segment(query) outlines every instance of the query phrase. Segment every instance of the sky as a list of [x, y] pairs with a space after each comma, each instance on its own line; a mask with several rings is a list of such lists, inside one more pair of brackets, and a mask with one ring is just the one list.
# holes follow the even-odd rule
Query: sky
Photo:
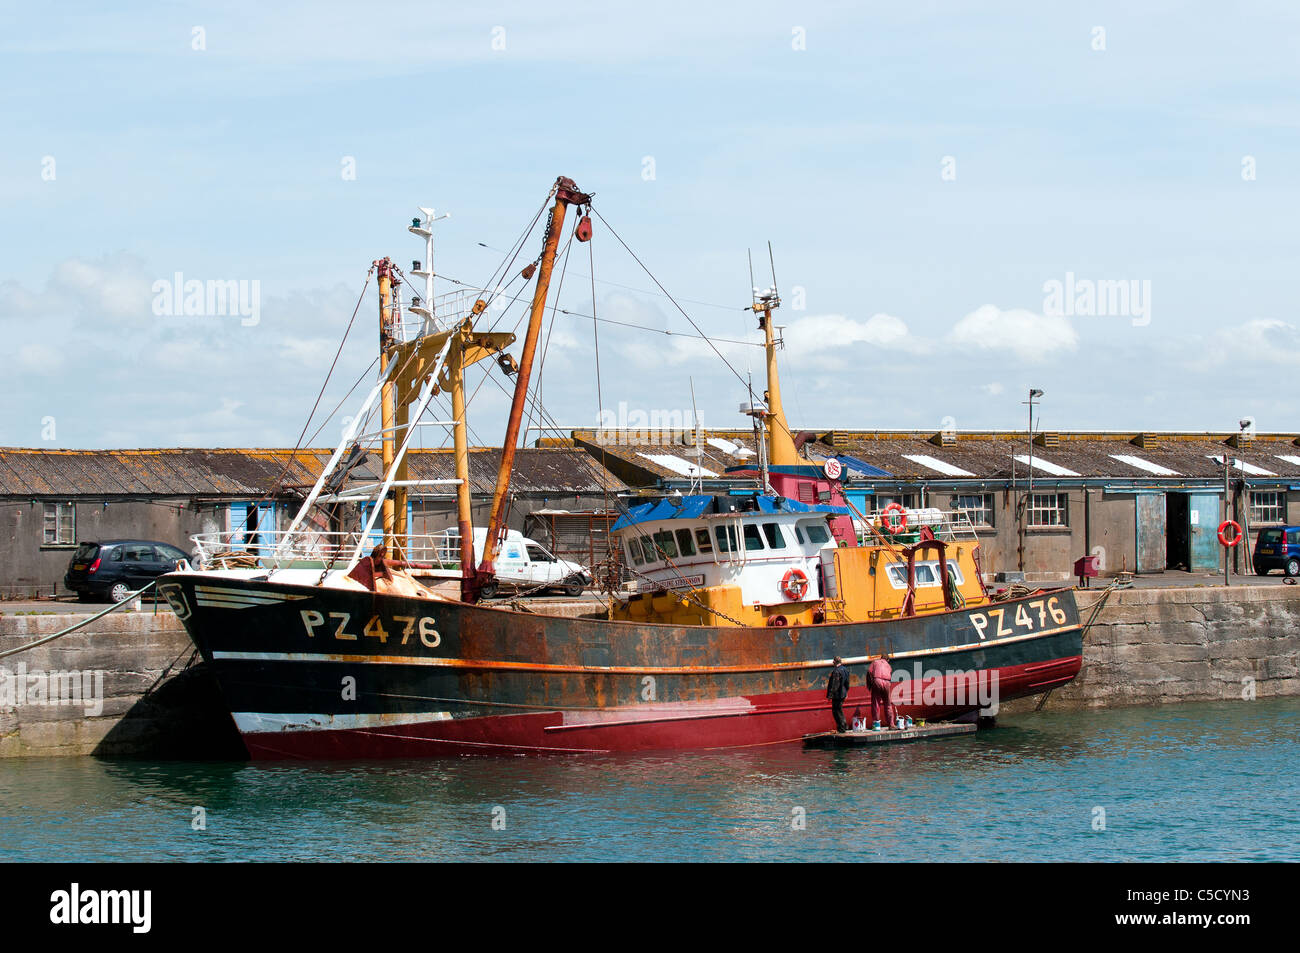
[[[706, 427], [747, 427], [745, 378], [763, 370], [746, 256], [752, 249], [758, 286], [770, 285], [769, 241], [782, 298], [782, 386], [792, 428], [1023, 429], [1029, 388], [1042, 388], [1041, 426], [1052, 429], [1232, 431], [1247, 416], [1263, 431], [1300, 431], [1291, 383], [1299, 357], [1300, 8], [1291, 3], [981, 3], [457, 4], [425, 3], [187, 3], [0, 6], [0, 446], [75, 448], [335, 445], [377, 351], [377, 300], [366, 269], [384, 255], [407, 267], [424, 249], [405, 229], [421, 204], [438, 209], [436, 272], [472, 286], [486, 282], [561, 175], [571, 177], [722, 354], [711, 349], [598, 219], [591, 247], [574, 245], [558, 301], [542, 365], [542, 400], [553, 423], [590, 428], [603, 410], [691, 414]], [[167, 314], [177, 273], [185, 281], [242, 283], [247, 306]], [[497, 372], [470, 406], [474, 443], [500, 442], [507, 400]], [[355, 308], [357, 317], [310, 427], [303, 431]], [[599, 318], [600, 375], [595, 374], [592, 308]], [[512, 325], [518, 308], [492, 318]]]

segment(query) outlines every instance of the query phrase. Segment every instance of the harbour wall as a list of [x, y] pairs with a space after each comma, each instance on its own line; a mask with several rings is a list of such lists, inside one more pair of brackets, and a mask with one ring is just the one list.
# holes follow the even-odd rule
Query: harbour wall
[[[165, 758], [243, 757], [242, 746], [228, 713], [222, 710], [216, 686], [202, 666], [187, 667], [195, 650], [181, 623], [166, 605], [144, 605], [143, 611], [115, 611], [49, 643], [0, 659], [0, 756], [51, 755], [151, 756]], [[0, 617], [0, 652], [16, 648], [84, 621], [85, 614], [6, 614]]]
[[[1007, 714], [1035, 709], [1066, 711], [1175, 702], [1299, 695], [1300, 683], [1300, 586], [1236, 586], [1113, 590], [1084, 638], [1084, 665], [1078, 679], [1045, 698], [1020, 699], [1002, 707]], [[44, 699], [7, 699], [0, 685], [0, 756], [86, 755], [207, 760], [245, 757], [244, 750], [212, 677], [203, 664], [192, 665], [193, 647], [183, 627], [165, 605], [145, 606], [143, 611], [114, 612], [50, 643], [0, 660], [0, 677], [13, 686], [16, 671], [100, 673], [101, 704], [51, 705]], [[17, 647], [76, 624], [84, 615], [0, 615], [0, 652]], [[1081, 617], [1086, 620], [1103, 590], [1079, 591]], [[556, 612], [561, 604], [532, 606], [539, 611]]]
[[[1047, 698], [1020, 699], [1003, 707], [1008, 714], [1036, 708], [1059, 711], [1178, 702], [1300, 695], [1300, 586], [1237, 586], [1229, 587], [1149, 588], [1112, 590], [1084, 638], [1084, 662], [1080, 674], [1072, 683], [1051, 693]], [[1081, 619], [1087, 620], [1104, 589], [1078, 591]]]

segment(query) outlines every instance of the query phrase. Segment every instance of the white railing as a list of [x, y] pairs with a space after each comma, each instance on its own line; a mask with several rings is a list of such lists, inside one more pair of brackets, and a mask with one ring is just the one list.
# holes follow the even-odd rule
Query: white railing
[[[928, 527], [937, 539], [948, 542], [962, 540], [978, 542], [978, 534], [967, 510], [943, 511], [937, 507], [924, 508], [907, 508], [905, 512], [907, 517], [905, 533], [915, 532], [921, 527]], [[868, 522], [878, 530], [887, 518], [892, 526], [899, 522], [897, 510], [891, 510], [887, 516], [883, 510], [874, 510], [864, 514]], [[854, 519], [855, 528], [860, 544], [869, 545], [877, 540], [876, 534], [867, 529], [860, 520]]]
[[[381, 542], [383, 536], [378, 530], [365, 534], [358, 532], [329, 532], [298, 529], [293, 531], [241, 531], [198, 534], [192, 537], [200, 567], [207, 569], [256, 568], [271, 571], [288, 568], [337, 569], [350, 569], [354, 552], [366, 552]], [[394, 561], [403, 561], [418, 570], [460, 570], [460, 542], [458, 532], [444, 532], [431, 534], [410, 534], [396, 541], [395, 548], [386, 555]]]

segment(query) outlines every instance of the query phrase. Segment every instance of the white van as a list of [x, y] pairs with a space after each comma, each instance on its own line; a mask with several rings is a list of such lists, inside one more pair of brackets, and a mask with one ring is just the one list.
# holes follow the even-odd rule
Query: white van
[[[534, 589], [541, 587], [562, 589], [568, 596], [579, 596], [594, 580], [584, 567], [577, 563], [557, 558], [542, 545], [514, 530], [509, 530], [501, 546], [495, 563], [496, 584], [489, 584], [480, 591], [482, 595], [490, 598], [499, 587], [513, 589]], [[438, 536], [446, 539], [447, 556], [454, 560], [459, 558], [460, 535], [458, 530], [453, 528]], [[476, 565], [482, 561], [486, 528], [475, 528], [474, 533], [474, 556]]]

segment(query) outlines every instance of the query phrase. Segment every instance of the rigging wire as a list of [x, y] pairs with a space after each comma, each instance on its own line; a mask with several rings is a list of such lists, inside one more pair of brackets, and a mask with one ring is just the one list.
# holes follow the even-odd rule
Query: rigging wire
[[[576, 277], [590, 277], [592, 281], [630, 291], [667, 298], [666, 294], [603, 279], [598, 279], [591, 275], [575, 272]], [[715, 308], [720, 310], [733, 311], [738, 309], [733, 305], [723, 305], [696, 299], [682, 297], [679, 300], [689, 303]], [[501, 250], [482, 242], [476, 242], [479, 246], [492, 251], [502, 252]], [[748, 310], [742, 306], [739, 310]]]
[[266, 492], [256, 503], [260, 503], [270, 498], [278, 489], [282, 488], [282, 481], [287, 474], [303, 444], [303, 440], [320, 404], [358, 314], [375, 269], [373, 263], [368, 272], [356, 305], [326, 376], [293, 450], [286, 461], [283, 468]]

